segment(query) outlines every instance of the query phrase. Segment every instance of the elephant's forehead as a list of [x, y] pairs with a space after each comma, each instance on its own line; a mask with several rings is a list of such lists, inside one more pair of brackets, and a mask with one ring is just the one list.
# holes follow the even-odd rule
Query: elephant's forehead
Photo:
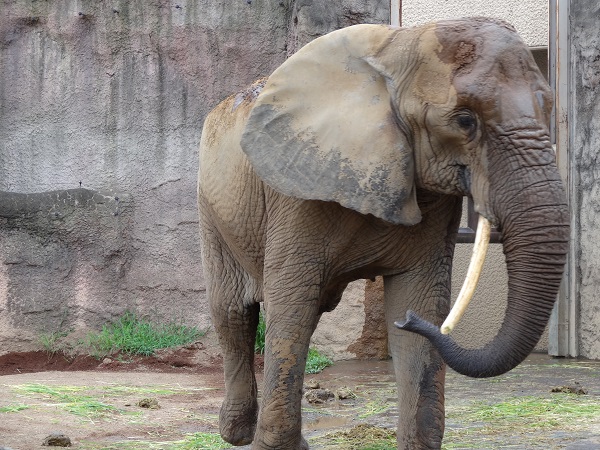
[[526, 46], [512, 27], [504, 22], [488, 19], [477, 18], [452, 21], [442, 21], [427, 29], [420, 38], [422, 61], [417, 72], [418, 86], [430, 102], [447, 104], [451, 102], [461, 103], [467, 101], [494, 102], [500, 86], [541, 84], [537, 68]]
[[516, 50], [524, 50], [526, 46], [513, 27], [504, 22], [493, 19], [479, 18], [466, 19], [437, 22], [432, 30], [440, 46], [437, 53], [441, 61], [453, 65], [455, 74], [464, 71], [470, 71], [474, 63], [488, 59], [495, 59], [502, 55], [509, 56]]
[[419, 42], [419, 60], [416, 66], [413, 88], [413, 94], [420, 100], [425, 103], [440, 104], [446, 104], [456, 98], [456, 93], [452, 85], [452, 79], [453, 65], [441, 60], [438, 53], [444, 49], [434, 32], [426, 32], [421, 35]]

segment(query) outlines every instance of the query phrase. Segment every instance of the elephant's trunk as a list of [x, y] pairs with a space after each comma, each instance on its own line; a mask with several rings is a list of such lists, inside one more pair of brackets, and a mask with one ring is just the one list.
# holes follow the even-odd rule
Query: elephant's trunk
[[[506, 315], [498, 334], [483, 348], [474, 350], [461, 348], [448, 335], [442, 335], [437, 327], [408, 312], [406, 323], [396, 324], [401, 328], [424, 335], [434, 344], [448, 365], [458, 372], [471, 377], [488, 377], [500, 375], [514, 368], [528, 356], [539, 340], [549, 319], [561, 281], [568, 247], [569, 221], [563, 185], [554, 162], [554, 153], [546, 139], [532, 139], [529, 134], [519, 140], [517, 132], [505, 132], [497, 134], [499, 142], [491, 152], [489, 162], [491, 202], [503, 233], [503, 245], [508, 271], [508, 297]], [[523, 145], [526, 141], [527, 149], [523, 151]]]

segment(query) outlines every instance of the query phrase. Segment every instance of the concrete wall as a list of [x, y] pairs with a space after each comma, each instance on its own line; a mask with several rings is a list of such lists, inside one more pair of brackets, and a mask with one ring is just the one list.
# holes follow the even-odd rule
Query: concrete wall
[[[204, 328], [209, 325], [200, 261], [196, 203], [197, 148], [205, 114], [222, 99], [272, 71], [291, 53], [309, 40], [334, 29], [360, 22], [388, 23], [389, 1], [346, 0], [338, 2], [293, 1], [123, 0], [110, 1], [80, 0], [32, 1], [3, 1], [0, 9], [0, 196], [0, 352], [35, 347], [38, 334], [84, 327], [96, 327], [131, 308], [155, 318], [175, 319]], [[32, 210], [18, 219], [1, 210], [12, 202], [12, 194], [31, 194]], [[77, 194], [107, 201], [66, 202], [60, 215], [48, 217], [71, 189], [88, 189]], [[118, 197], [122, 214], [114, 215]]]
[[546, 47], [548, 43], [548, 0], [533, 0], [529, 1], [515, 0], [508, 0], [500, 2], [485, 0], [446, 0], [442, 1], [420, 0], [402, 0], [402, 26], [411, 26], [436, 20], [462, 17], [485, 16], [503, 19], [513, 24], [526, 43], [533, 47]]

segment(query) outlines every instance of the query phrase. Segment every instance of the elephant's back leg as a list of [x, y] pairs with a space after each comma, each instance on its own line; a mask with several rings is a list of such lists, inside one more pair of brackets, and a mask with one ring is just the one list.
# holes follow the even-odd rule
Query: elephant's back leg
[[220, 412], [220, 433], [225, 440], [234, 445], [244, 445], [252, 442], [256, 425], [258, 411], [257, 388], [254, 370], [254, 345], [259, 315], [260, 289], [256, 280], [248, 274], [234, 257], [217, 229], [207, 219], [201, 219], [204, 273], [212, 320], [223, 355], [226, 394]]

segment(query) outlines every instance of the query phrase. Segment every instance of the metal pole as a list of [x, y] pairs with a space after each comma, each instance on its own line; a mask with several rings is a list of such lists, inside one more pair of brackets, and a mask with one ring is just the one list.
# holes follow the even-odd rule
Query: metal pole
[[393, 26], [401, 26], [401, 0], [391, 0], [390, 3], [390, 24]]

